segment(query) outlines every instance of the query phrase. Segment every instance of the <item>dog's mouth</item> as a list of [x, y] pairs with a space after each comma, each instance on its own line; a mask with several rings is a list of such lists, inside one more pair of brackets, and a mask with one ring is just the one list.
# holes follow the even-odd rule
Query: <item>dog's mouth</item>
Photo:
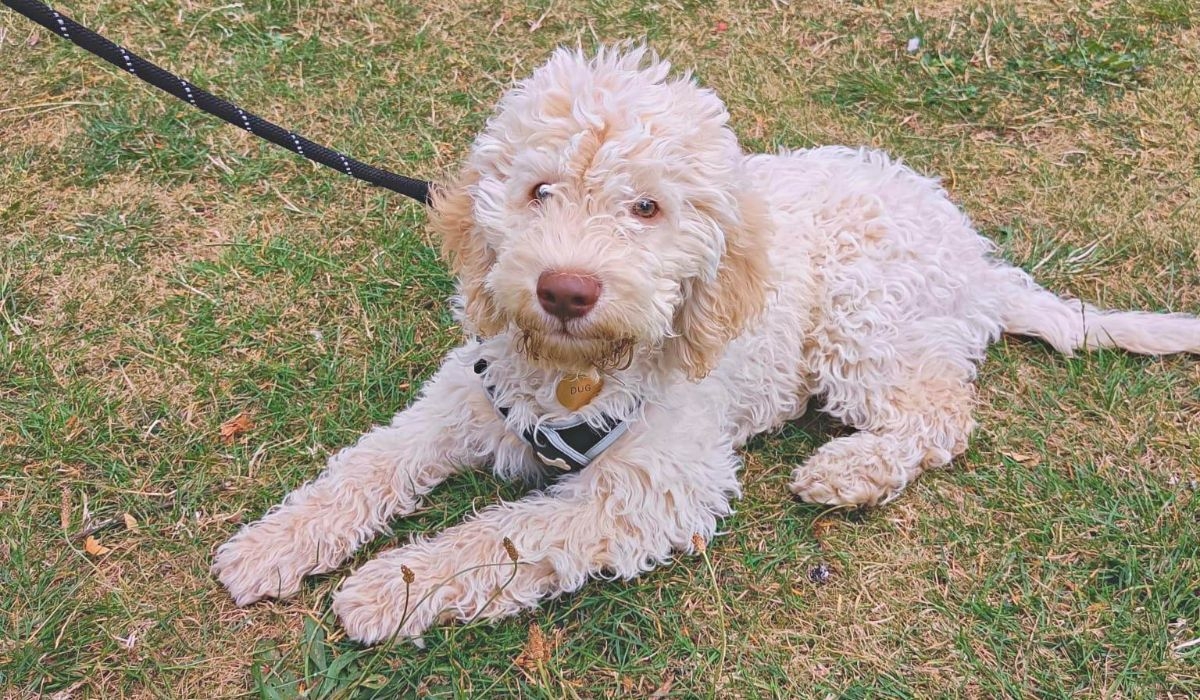
[[545, 311], [536, 298], [529, 295], [520, 295], [508, 304], [502, 303], [509, 298], [501, 296], [500, 308], [504, 311], [516, 342], [515, 350], [535, 364], [551, 369], [565, 371], [618, 371], [631, 366], [638, 348], [653, 342], [645, 331], [631, 326], [627, 323], [628, 317], [637, 315], [622, 311], [622, 305], [610, 302], [573, 317], [557, 317]]
[[631, 337], [585, 336], [571, 330], [565, 326], [553, 330], [521, 328], [517, 340], [517, 350], [531, 361], [549, 364], [561, 369], [595, 369], [603, 371], [614, 371], [628, 368], [632, 362], [636, 340]]

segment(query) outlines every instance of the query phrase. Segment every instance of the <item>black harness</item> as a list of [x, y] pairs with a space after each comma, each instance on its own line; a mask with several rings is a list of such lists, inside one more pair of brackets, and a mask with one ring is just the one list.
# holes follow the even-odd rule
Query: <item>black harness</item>
[[[626, 432], [629, 424], [627, 419], [618, 420], [605, 415], [603, 427], [598, 429], [590, 425], [581, 418], [542, 422], [522, 432], [521, 436], [530, 446], [540, 461], [565, 473], [570, 473], [582, 470]], [[499, 406], [495, 401], [495, 385], [484, 385], [485, 390], [499, 414], [506, 419], [512, 407]], [[481, 359], [474, 364], [474, 372], [482, 378], [488, 367], [488, 361]]]

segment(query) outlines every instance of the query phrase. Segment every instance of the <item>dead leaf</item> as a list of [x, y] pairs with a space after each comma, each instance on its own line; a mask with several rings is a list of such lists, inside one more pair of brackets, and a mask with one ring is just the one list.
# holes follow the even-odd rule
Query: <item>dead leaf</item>
[[522, 651], [513, 662], [533, 680], [538, 668], [543, 667], [550, 661], [552, 647], [540, 626], [536, 622], [529, 625], [528, 637]]
[[659, 688], [654, 693], [649, 696], [652, 699], [660, 699], [668, 696], [673, 685], [674, 678], [672, 673], [668, 673]]
[[94, 536], [88, 536], [85, 541], [84, 546], [85, 552], [90, 555], [97, 557], [103, 556], [104, 555], [111, 551], [111, 549], [100, 544]]
[[80, 687], [84, 685], [85, 681], [78, 681], [67, 688], [56, 692], [49, 696], [49, 700], [72, 700], [76, 697], [75, 693]]
[[254, 428], [254, 422], [246, 413], [242, 412], [222, 424], [219, 429], [221, 440], [226, 444], [231, 444], [239, 437], [250, 430]]
[[525, 649], [532, 660], [542, 663], [549, 661], [550, 656], [550, 652], [546, 637], [540, 626], [535, 623], [530, 625], [529, 632], [529, 637]]
[[123, 516], [123, 520], [126, 528], [129, 531], [137, 531], [138, 527], [138, 522], [136, 518], [129, 513], [125, 513]]
[[63, 438], [65, 442], [72, 442], [84, 431], [84, 427], [82, 423], [76, 416], [73, 415], [68, 417], [64, 425], [64, 430], [65, 434]]
[[1011, 460], [1020, 464], [1033, 466], [1040, 463], [1040, 458], [1036, 455], [1024, 453], [1003, 453], [1004, 456]]
[[60, 514], [60, 523], [63, 531], [69, 530], [71, 519], [71, 494], [69, 490], [65, 488], [61, 491]]

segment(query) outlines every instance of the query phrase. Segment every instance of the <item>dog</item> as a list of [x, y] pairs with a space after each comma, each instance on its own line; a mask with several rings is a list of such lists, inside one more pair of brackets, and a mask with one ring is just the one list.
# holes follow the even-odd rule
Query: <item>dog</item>
[[414, 404], [330, 459], [324, 472], [218, 548], [211, 568], [238, 605], [296, 594], [304, 576], [333, 571], [394, 518], [412, 513], [435, 486], [459, 471], [492, 467], [500, 477], [559, 477], [521, 500], [493, 505], [457, 526], [385, 552], [350, 575], [333, 597], [333, 608], [349, 637], [368, 644], [396, 637], [416, 638], [433, 623], [504, 617], [583, 586], [591, 576], [630, 578], [705, 544], [740, 495], [738, 451], [749, 438], [801, 416], [810, 397], [823, 397], [825, 411], [857, 431], [825, 443], [792, 472], [791, 491], [804, 501], [841, 506], [878, 506], [895, 498], [926, 469], [944, 466], [965, 450], [973, 425], [973, 379], [987, 347], [1004, 333], [1036, 337], [1062, 353], [1113, 347], [1144, 354], [1200, 353], [1200, 319], [1190, 315], [1108, 311], [1043, 290], [1025, 272], [1000, 260], [937, 182], [878, 152], [830, 146], [761, 156], [743, 154], [722, 100], [643, 46], [582, 51], [563, 49], [504, 95], [456, 176], [436, 190], [430, 220], [458, 282], [453, 305], [467, 341], [449, 354]]

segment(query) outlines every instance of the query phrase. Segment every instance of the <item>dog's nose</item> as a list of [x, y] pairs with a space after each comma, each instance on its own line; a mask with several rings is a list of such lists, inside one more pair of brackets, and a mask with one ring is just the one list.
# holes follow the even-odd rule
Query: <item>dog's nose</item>
[[601, 285], [597, 279], [589, 275], [551, 271], [546, 271], [539, 276], [536, 292], [540, 304], [546, 312], [564, 321], [584, 316], [594, 307], [600, 295]]

